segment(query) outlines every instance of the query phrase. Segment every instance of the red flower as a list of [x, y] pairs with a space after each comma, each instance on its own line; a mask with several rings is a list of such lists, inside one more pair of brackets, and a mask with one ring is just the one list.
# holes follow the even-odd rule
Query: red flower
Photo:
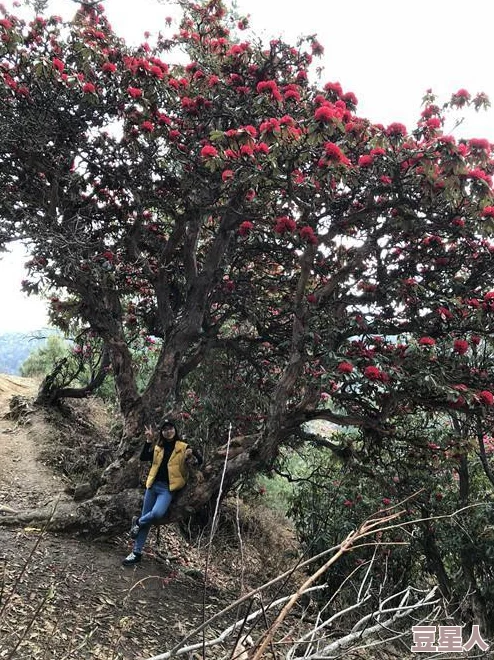
[[319, 56], [323, 54], [324, 52], [324, 47], [316, 40], [314, 40], [311, 45], [311, 49], [313, 54]]
[[117, 66], [113, 63], [109, 62], [105, 62], [102, 66], [102, 71], [106, 73], [113, 73], [117, 70]]
[[312, 304], [318, 303], [317, 302], [317, 296], [314, 294], [312, 293], [307, 295], [307, 301]]
[[55, 68], [61, 73], [62, 73], [65, 67], [64, 63], [59, 59], [57, 58], [53, 58], [52, 60], [52, 64], [54, 68]]
[[167, 115], [163, 113], [157, 112], [156, 114], [156, 118], [159, 124], [171, 125], [171, 121], [170, 119]]
[[132, 98], [137, 99], [142, 97], [143, 93], [141, 89], [129, 86], [127, 89], [127, 91]]
[[364, 376], [370, 380], [377, 380], [381, 379], [382, 373], [380, 369], [374, 366], [367, 366], [364, 370]]
[[492, 177], [480, 168], [475, 168], [468, 171], [465, 176], [468, 178], [484, 181], [490, 185], [492, 184]]
[[336, 115], [336, 114], [333, 108], [327, 105], [323, 105], [316, 109], [314, 115], [315, 120], [321, 122], [326, 123], [332, 120]]
[[426, 121], [426, 124], [428, 128], [433, 130], [438, 129], [441, 127], [442, 123], [440, 119], [436, 117], [432, 117]]
[[486, 206], [482, 211], [481, 216], [484, 217], [489, 217], [494, 218], [494, 206]]
[[141, 127], [142, 130], [149, 133], [153, 132], [154, 128], [154, 124], [150, 121], [146, 120], [147, 121], [142, 122]]
[[252, 156], [253, 154], [253, 148], [249, 145], [245, 144], [240, 147], [240, 154], [243, 156]]
[[232, 170], [228, 169], [222, 172], [222, 178], [223, 182], [229, 181], [229, 180], [233, 179], [234, 175], [234, 173]]
[[241, 126], [238, 131], [242, 131], [248, 134], [253, 138], [257, 137], [258, 132], [256, 128], [254, 126], [250, 125], [244, 125], [246, 126]]
[[494, 300], [494, 291], [491, 291], [484, 294], [484, 301], [488, 302], [489, 301]]
[[445, 320], [453, 318], [453, 315], [450, 310], [445, 307], [441, 306], [436, 309], [437, 313], [441, 316], [442, 320]]
[[306, 225], [301, 228], [299, 233], [301, 238], [309, 243], [316, 244], [317, 244], [318, 240], [316, 235], [314, 233], [314, 229], [313, 231], [312, 227]]
[[465, 104], [471, 97], [470, 93], [465, 89], [461, 87], [452, 97], [452, 102], [455, 104], [460, 105], [460, 106]]
[[391, 499], [386, 497], [382, 498], [382, 503], [386, 506], [390, 505], [391, 503]]
[[82, 90], [83, 90], [84, 93], [95, 93], [96, 89], [95, 85], [94, 84], [90, 82], [86, 82], [83, 86]]
[[156, 65], [155, 65], [150, 68], [150, 73], [159, 79], [162, 79], [164, 75], [162, 68]]
[[266, 81], [261, 81], [258, 83], [256, 88], [258, 93], [262, 93], [267, 91], [272, 93], [272, 95], [276, 95], [278, 88], [276, 81], [272, 80], [268, 80]]
[[388, 126], [385, 132], [388, 137], [406, 136], [407, 131], [406, 126], [401, 123], [395, 122]]
[[469, 347], [468, 341], [467, 341], [463, 339], [459, 339], [455, 340], [453, 345], [454, 349], [454, 351], [461, 355], [465, 354], [468, 351]]
[[357, 106], [358, 102], [358, 100], [356, 96], [353, 92], [347, 92], [342, 96], [342, 100], [347, 104], [350, 106]]
[[490, 406], [494, 405], [494, 396], [490, 391], [484, 390], [478, 393], [476, 397], [480, 402], [486, 405]]
[[473, 149], [483, 151], [489, 153], [491, 146], [488, 140], [485, 139], [473, 138], [468, 141], [468, 144], [472, 150]]
[[262, 153], [266, 155], [269, 154], [269, 147], [265, 142], [261, 142], [254, 146], [254, 152], [257, 153]]
[[11, 29], [12, 27], [12, 22], [7, 19], [0, 19], [0, 26], [1, 26], [7, 30]]
[[282, 234], [288, 232], [293, 232], [296, 227], [296, 222], [291, 218], [287, 216], [283, 216], [276, 219], [276, 223], [274, 229], [275, 233]]
[[252, 222], [248, 221], [245, 221], [240, 224], [238, 231], [239, 235], [244, 236], [244, 237], [249, 235], [254, 226]]
[[419, 344], [420, 345], [429, 346], [433, 346], [437, 343], [436, 342], [433, 338], [426, 336], [420, 338], [418, 342]]
[[343, 93], [342, 87], [340, 83], [338, 82], [332, 83], [334, 82], [329, 82], [324, 85], [324, 90], [328, 92], [331, 92], [335, 94], [339, 97], [341, 97]]
[[284, 92], [284, 100], [288, 100], [292, 99], [298, 102], [301, 100], [301, 96], [298, 90], [292, 89], [288, 89], [288, 90]]
[[261, 133], [265, 132], [270, 133], [280, 132], [280, 121], [275, 118], [271, 118], [262, 122], [260, 125], [259, 129]]
[[201, 149], [200, 153], [201, 157], [206, 158], [211, 158], [216, 157], [218, 156], [218, 152], [216, 148], [212, 145], [206, 145]]
[[331, 142], [327, 142], [324, 146], [325, 151], [327, 159], [330, 161], [347, 165], [351, 162], [349, 160], [341, 150], [335, 143]]
[[337, 371], [341, 373], [349, 373], [353, 372], [354, 368], [352, 364], [350, 362], [346, 361], [341, 361], [337, 367]]
[[359, 157], [358, 161], [358, 165], [361, 167], [367, 167], [371, 165], [372, 165], [373, 161], [374, 160], [372, 155], [364, 154]]

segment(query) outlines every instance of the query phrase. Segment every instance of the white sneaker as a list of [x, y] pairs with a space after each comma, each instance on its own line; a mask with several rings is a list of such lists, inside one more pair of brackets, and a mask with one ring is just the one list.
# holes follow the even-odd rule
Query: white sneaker
[[133, 550], [122, 562], [123, 566], [133, 565], [139, 563], [141, 560], [141, 553], [135, 553]]

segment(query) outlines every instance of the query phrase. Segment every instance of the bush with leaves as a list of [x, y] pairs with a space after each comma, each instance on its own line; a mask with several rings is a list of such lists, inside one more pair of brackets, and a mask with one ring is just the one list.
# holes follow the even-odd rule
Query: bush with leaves
[[[479, 623], [487, 636], [493, 634], [494, 592], [494, 575], [492, 568], [494, 529], [494, 487], [480, 459], [480, 452], [486, 450], [489, 462], [494, 451], [494, 439], [485, 435], [479, 439], [473, 427], [459, 427], [450, 419], [432, 420], [426, 414], [410, 416], [395, 433], [392, 441], [375, 448], [371, 461], [364, 439], [359, 433], [335, 434], [328, 440], [338, 448], [340, 458], [328, 448], [323, 454], [313, 449], [304, 454], [306, 464], [289, 478], [299, 483], [292, 496], [289, 514], [293, 519], [306, 552], [314, 554], [336, 544], [376, 511], [402, 510], [406, 512], [403, 520], [416, 522], [380, 535], [378, 549], [363, 546], [342, 559], [327, 579], [333, 589], [349, 576], [347, 585], [340, 595], [340, 606], [353, 602], [354, 571], [356, 581], [371, 559], [378, 558], [372, 567], [375, 593], [381, 595], [396, 592], [410, 584], [424, 588], [433, 583], [438, 584], [450, 615], [460, 624]], [[349, 449], [345, 459], [341, 459], [343, 447]]]

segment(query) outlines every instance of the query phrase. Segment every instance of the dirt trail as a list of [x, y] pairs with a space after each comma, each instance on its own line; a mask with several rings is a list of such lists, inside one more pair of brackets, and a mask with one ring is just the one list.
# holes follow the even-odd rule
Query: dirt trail
[[21, 510], [44, 504], [63, 490], [64, 484], [53, 472], [38, 461], [38, 450], [35, 440], [35, 436], [29, 424], [21, 425], [6, 416], [9, 411], [9, 402], [13, 396], [31, 397], [36, 393], [37, 383], [32, 379], [0, 374], [0, 511]]

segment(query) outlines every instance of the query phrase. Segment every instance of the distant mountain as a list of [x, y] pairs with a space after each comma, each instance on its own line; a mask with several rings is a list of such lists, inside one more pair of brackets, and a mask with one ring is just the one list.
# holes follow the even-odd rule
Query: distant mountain
[[42, 346], [49, 335], [56, 334], [57, 330], [46, 328], [40, 330], [25, 332], [10, 332], [0, 333], [0, 373], [15, 375], [19, 375], [21, 366], [32, 351]]

